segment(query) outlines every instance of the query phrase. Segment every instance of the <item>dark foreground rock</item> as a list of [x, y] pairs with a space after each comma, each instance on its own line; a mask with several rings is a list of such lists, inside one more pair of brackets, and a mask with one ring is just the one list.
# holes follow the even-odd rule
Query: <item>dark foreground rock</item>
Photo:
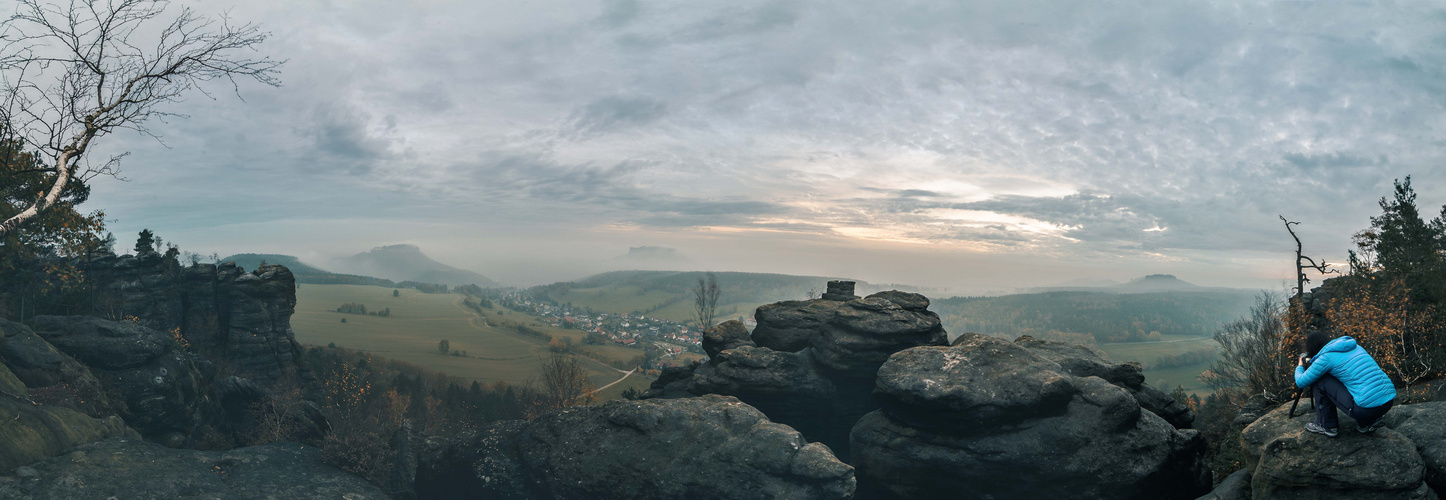
[[786, 301], [760, 306], [753, 315], [758, 324], [750, 335], [756, 345], [783, 352], [796, 352], [809, 347], [812, 337], [833, 315], [843, 302], [831, 300], [816, 299], [805, 301]]
[[706, 354], [710, 357], [717, 356], [720, 351], [745, 346], [753, 346], [754, 342], [749, 338], [749, 333], [743, 323], [737, 320], [729, 320], [709, 328], [703, 333], [702, 346]]
[[86, 499], [126, 498], [287, 499], [388, 499], [382, 491], [358, 477], [322, 463], [320, 450], [293, 443], [280, 443], [215, 452], [170, 449], [140, 440], [119, 438], [80, 446], [64, 455], [10, 471], [8, 476], [0, 477], [0, 500], [69, 498]]
[[69, 406], [91, 415], [113, 414], [113, 409], [102, 395], [103, 390], [99, 381], [85, 365], [57, 349], [35, 333], [27, 326], [0, 318], [0, 333], [4, 333], [0, 345], [0, 363], [5, 364], [16, 378], [23, 383], [26, 389], [47, 389], [51, 392], [68, 394]]
[[1176, 401], [1163, 391], [1145, 383], [1141, 365], [1135, 362], [1111, 363], [1103, 352], [1087, 346], [1035, 339], [1029, 336], [1020, 336], [1015, 343], [1046, 359], [1056, 362], [1070, 374], [1081, 377], [1096, 376], [1127, 390], [1143, 408], [1163, 418], [1179, 429], [1192, 428], [1195, 417], [1194, 412], [1182, 402]]
[[172, 446], [181, 446], [203, 420], [202, 406], [208, 404], [206, 390], [213, 372], [210, 363], [178, 346], [178, 337], [145, 327], [131, 321], [111, 321], [91, 316], [37, 316], [33, 322], [35, 332], [58, 349], [85, 364], [104, 385], [118, 391], [122, 400], [120, 415], [146, 438]]
[[936, 314], [927, 310], [929, 300], [922, 295], [893, 290], [847, 301], [824, 300], [783, 302], [760, 307], [756, 316], [761, 322], [750, 342], [740, 336], [742, 324], [733, 325], [732, 334], [717, 326], [710, 342], [705, 336], [705, 348], [710, 354], [710, 361], [694, 369], [664, 373], [644, 395], [648, 398], [716, 394], [734, 396], [764, 412], [772, 421], [793, 427], [810, 440], [823, 443], [841, 457], [849, 456], [849, 431], [862, 416], [879, 408], [873, 394], [876, 371], [893, 352], [921, 345], [946, 345], [947, 337]]
[[855, 490], [853, 468], [837, 460], [826, 446], [807, 442], [794, 429], [769, 421], [761, 412], [731, 397], [708, 395], [695, 398], [612, 402], [599, 406], [574, 408], [550, 413], [530, 422], [512, 421], [497, 423], [477, 433], [450, 439], [430, 438], [416, 463], [415, 490], [416, 498], [669, 499], [849, 498]]
[[1249, 470], [1243, 469], [1229, 475], [1209, 493], [1196, 500], [1248, 500], [1252, 498], [1250, 487], [1251, 475]]
[[951, 347], [919, 347], [899, 352], [879, 369], [877, 393], [884, 409], [869, 414], [852, 429], [852, 451], [864, 494], [894, 498], [1192, 498], [1207, 492], [1211, 481], [1202, 461], [1206, 443], [1196, 430], [1178, 430], [1156, 414], [1145, 410], [1127, 390], [1094, 376], [1078, 377], [1054, 362], [1011, 342], [967, 333], [964, 340]]
[[[1303, 426], [1314, 418], [1313, 412], [1298, 409], [1296, 418], [1286, 418], [1291, 404], [1287, 403], [1277, 407], [1245, 428], [1241, 435], [1241, 444], [1253, 469], [1251, 488], [1254, 498], [1433, 499], [1438, 497], [1425, 482], [1425, 466], [1412, 440], [1387, 427], [1365, 435], [1355, 432], [1355, 422], [1341, 413], [1339, 437], [1331, 438], [1306, 431]], [[1442, 439], [1438, 433], [1433, 439]]]
[[115, 437], [139, 437], [117, 417], [96, 419], [70, 409], [53, 406], [39, 406], [12, 394], [0, 394], [0, 475], [16, 467], [53, 457], [74, 446]]
[[1408, 438], [1414, 443], [1426, 469], [1426, 481], [1438, 494], [1446, 492], [1446, 401], [1397, 406], [1390, 410], [1385, 417], [1386, 426]]

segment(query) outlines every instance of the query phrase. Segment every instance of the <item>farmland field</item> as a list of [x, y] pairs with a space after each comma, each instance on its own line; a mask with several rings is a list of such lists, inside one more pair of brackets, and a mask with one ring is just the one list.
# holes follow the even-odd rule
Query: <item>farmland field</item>
[[1198, 376], [1208, 367], [1208, 361], [1184, 366], [1161, 369], [1149, 368], [1158, 357], [1169, 355], [1176, 355], [1195, 350], [1219, 346], [1211, 337], [1166, 336], [1162, 341], [1150, 342], [1107, 343], [1097, 345], [1114, 362], [1138, 361], [1145, 365], [1146, 382], [1157, 388], [1168, 392], [1178, 386], [1183, 386], [1187, 393], [1193, 392], [1203, 397], [1212, 391], [1209, 387], [1199, 381]]
[[[291, 322], [299, 343], [324, 346], [330, 343], [416, 364], [457, 377], [488, 383], [501, 380], [511, 384], [522, 384], [536, 378], [539, 359], [549, 355], [545, 340], [520, 334], [499, 324], [524, 324], [548, 334], [573, 337], [575, 343], [581, 340], [582, 332], [553, 328], [541, 323], [537, 318], [513, 311], [486, 310], [491, 313], [480, 316], [463, 305], [464, 296], [457, 294], [425, 294], [412, 289], [399, 289], [399, 297], [392, 297], [392, 288], [358, 285], [309, 285], [297, 289], [297, 307]], [[595, 386], [602, 387], [619, 379], [623, 373], [603, 363], [586, 359], [585, 365]], [[628, 387], [645, 388], [650, 380], [635, 372], [624, 381], [598, 393], [600, 399], [614, 398]], [[391, 315], [387, 317], [335, 312], [344, 303], [361, 303], [370, 311], [390, 308]], [[465, 351], [466, 356], [442, 355], [438, 349], [438, 342], [448, 340], [451, 351]], [[617, 347], [599, 355], [620, 356], [632, 351], [640, 355], [642, 350]]]

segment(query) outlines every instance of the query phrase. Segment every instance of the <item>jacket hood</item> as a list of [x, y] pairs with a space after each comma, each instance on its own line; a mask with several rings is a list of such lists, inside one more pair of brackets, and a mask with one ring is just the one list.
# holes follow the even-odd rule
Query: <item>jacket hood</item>
[[1321, 349], [1320, 353], [1329, 352], [1347, 352], [1356, 348], [1357, 344], [1355, 340], [1349, 336], [1343, 336], [1329, 342]]

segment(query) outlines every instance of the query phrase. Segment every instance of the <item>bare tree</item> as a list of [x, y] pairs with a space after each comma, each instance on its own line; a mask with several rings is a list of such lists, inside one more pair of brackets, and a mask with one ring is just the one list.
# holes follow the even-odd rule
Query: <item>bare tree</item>
[[587, 371], [579, 360], [564, 353], [555, 352], [541, 362], [541, 387], [530, 416], [534, 417], [546, 412], [566, 407], [589, 404], [594, 401], [595, 386], [589, 381]]
[[694, 319], [697, 321], [700, 331], [712, 327], [716, 312], [717, 302], [720, 294], [720, 290], [717, 284], [716, 276], [711, 272], [699, 278], [697, 287], [693, 290], [695, 297]]
[[1218, 357], [1200, 378], [1212, 387], [1224, 391], [1235, 391], [1246, 396], [1262, 395], [1273, 401], [1285, 401], [1294, 386], [1290, 369], [1295, 359], [1284, 320], [1285, 308], [1277, 296], [1263, 291], [1257, 299], [1248, 316], [1225, 325], [1213, 337], [1221, 346]]
[[1318, 263], [1312, 258], [1303, 254], [1303, 246], [1299, 238], [1290, 227], [1301, 223], [1287, 220], [1282, 214], [1280, 217], [1296, 244], [1296, 276], [1297, 282], [1294, 295], [1291, 300], [1291, 313], [1288, 320], [1290, 331], [1297, 337], [1303, 338], [1306, 318], [1306, 312], [1304, 308], [1303, 296], [1305, 284], [1311, 282], [1306, 273], [1306, 269], [1312, 269], [1323, 275], [1339, 273], [1338, 271], [1330, 268], [1330, 264], [1323, 260]]
[[0, 23], [0, 134], [16, 138], [46, 159], [42, 171], [54, 175], [47, 188], [17, 214], [0, 223], [1, 238], [55, 205], [72, 179], [84, 181], [99, 175], [117, 176], [120, 154], [96, 165], [87, 158], [95, 140], [118, 130], [132, 130], [160, 139], [145, 126], [150, 120], [182, 116], [162, 109], [162, 105], [178, 102], [190, 89], [200, 90], [199, 83], [223, 78], [239, 96], [238, 79], [252, 79], [265, 85], [278, 86], [277, 73], [283, 61], [243, 54], [244, 49], [254, 49], [270, 35], [251, 24], [233, 25], [227, 17], [206, 18], [183, 6], [175, 17], [163, 16], [168, 2], [157, 0], [71, 0], [53, 4], [39, 0], [19, 0], [16, 14]]

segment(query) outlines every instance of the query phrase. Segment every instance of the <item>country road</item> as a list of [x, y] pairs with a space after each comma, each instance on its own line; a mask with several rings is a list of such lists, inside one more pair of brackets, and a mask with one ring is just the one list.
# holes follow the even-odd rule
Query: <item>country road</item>
[[623, 381], [629, 376], [636, 372], [637, 368], [624, 373], [622, 377], [615, 381], [594, 390], [591, 394], [595, 394]]

